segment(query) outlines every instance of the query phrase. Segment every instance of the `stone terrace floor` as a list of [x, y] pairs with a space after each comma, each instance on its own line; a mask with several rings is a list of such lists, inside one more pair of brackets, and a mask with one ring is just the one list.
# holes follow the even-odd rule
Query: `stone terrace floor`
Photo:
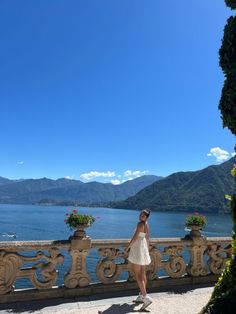
[[[36, 314], [47, 314], [51, 313], [64, 314], [120, 314], [139, 313], [141, 305], [136, 305], [132, 302], [137, 295], [133, 292], [126, 292], [117, 294], [101, 294], [89, 297], [77, 297], [69, 299], [58, 299], [15, 303], [9, 304], [0, 304], [0, 314], [12, 313], [18, 313], [27, 314], [31, 313]], [[207, 302], [209, 299], [213, 290], [213, 287], [203, 287], [190, 286], [186, 287], [175, 287], [173, 291], [163, 292], [152, 292], [148, 294], [153, 298], [153, 303], [143, 312], [155, 314], [197, 314]]]

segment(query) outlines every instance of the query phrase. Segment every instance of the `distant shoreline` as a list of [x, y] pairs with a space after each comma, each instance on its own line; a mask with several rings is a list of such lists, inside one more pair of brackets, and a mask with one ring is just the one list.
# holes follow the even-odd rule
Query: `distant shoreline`
[[[39, 202], [30, 204], [24, 203], [0, 203], [0, 206], [3, 205], [25, 206], [33, 206], [62, 207], [69, 207], [90, 208], [100, 208], [113, 209], [141, 211], [141, 208], [120, 208], [108, 206], [106, 206], [102, 204], [98, 205], [98, 204], [91, 205], [85, 204], [75, 204], [47, 203], [40, 203]], [[216, 214], [223, 215], [227, 215], [231, 214], [230, 211], [218, 211], [214, 212], [196, 208], [194, 209], [191, 208], [187, 209], [162, 209], [158, 208], [158, 209], [151, 208], [152, 211], [156, 212], [177, 213], [192, 213], [197, 211], [204, 214], [211, 214], [215, 215]]]

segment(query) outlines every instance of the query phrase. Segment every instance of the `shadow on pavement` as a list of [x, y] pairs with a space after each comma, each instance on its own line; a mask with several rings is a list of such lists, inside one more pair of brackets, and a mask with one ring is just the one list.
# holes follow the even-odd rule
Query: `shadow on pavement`
[[114, 304], [110, 306], [110, 307], [103, 311], [98, 311], [98, 314], [123, 314], [135, 312], [144, 312], [148, 313], [151, 311], [145, 310], [141, 311], [140, 309], [135, 309], [136, 306], [137, 308], [137, 304], [129, 304], [126, 303], [122, 304]]
[[[1, 311], [4, 311], [4, 313], [23, 313], [21, 312], [33, 313], [41, 310], [45, 308], [45, 307], [62, 306], [62, 307], [58, 309], [65, 309], [67, 303], [73, 304], [74, 302], [75, 309], [79, 307], [76, 306], [77, 301], [73, 298], [67, 299], [59, 298], [61, 299], [36, 300], [34, 301], [27, 301], [29, 302], [24, 301], [15, 303], [1, 304], [0, 303], [0, 313], [2, 313]], [[85, 299], [86, 298], [81, 298], [81, 302], [84, 299], [88, 301], [88, 298]]]

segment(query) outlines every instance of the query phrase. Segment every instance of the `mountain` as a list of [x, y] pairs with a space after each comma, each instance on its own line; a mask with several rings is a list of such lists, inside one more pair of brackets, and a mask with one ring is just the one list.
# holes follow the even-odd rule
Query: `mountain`
[[161, 177], [150, 175], [146, 175], [118, 185], [114, 185], [110, 183], [104, 183], [94, 182], [84, 183], [78, 180], [62, 179], [53, 180], [48, 178], [34, 179], [26, 179], [22, 181], [11, 182], [5, 181], [8, 183], [0, 185], [0, 203], [15, 203], [28, 204], [40, 202], [64, 202], [75, 201], [79, 203], [90, 204], [96, 202], [106, 202], [110, 201], [123, 200], [130, 196], [135, 195], [140, 190], [158, 180], [163, 179]]
[[154, 210], [163, 210], [161, 211], [174, 210], [182, 211], [191, 210], [198, 210], [208, 212], [222, 212], [229, 211], [229, 202], [224, 198], [225, 194], [232, 194], [235, 188], [234, 178], [231, 176], [230, 172], [235, 162], [235, 158], [231, 158], [230, 160], [218, 165], [210, 166], [198, 171], [178, 172], [170, 175], [161, 180], [154, 183], [138, 192], [135, 196], [127, 198], [125, 201], [117, 202], [112, 202], [109, 206], [117, 208], [138, 209], [148, 207]]
[[5, 178], [0, 176], [0, 185], [8, 184], [12, 182], [12, 180]]

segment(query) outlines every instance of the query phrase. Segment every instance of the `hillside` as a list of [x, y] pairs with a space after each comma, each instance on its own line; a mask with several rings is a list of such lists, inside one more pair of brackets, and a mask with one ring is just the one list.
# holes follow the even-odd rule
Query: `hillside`
[[135, 196], [127, 198], [125, 201], [119, 202], [112, 202], [109, 206], [117, 208], [140, 209], [145, 207], [149, 207], [154, 210], [163, 210], [161, 211], [174, 210], [182, 211], [191, 210], [199, 210], [209, 212], [224, 212], [229, 210], [229, 204], [223, 195], [232, 193], [234, 190], [234, 182], [233, 177], [229, 174], [235, 160], [233, 157], [230, 160], [219, 165], [213, 165], [198, 171], [183, 172], [179, 172], [172, 174], [160, 181], [154, 183], [138, 192]]
[[11, 180], [4, 178], [6, 183], [0, 184], [0, 203], [30, 204], [39, 202], [42, 200], [50, 200], [50, 202], [64, 202], [75, 201], [79, 203], [85, 203], [89, 205], [94, 202], [106, 202], [110, 201], [123, 200], [135, 194], [145, 187], [162, 178], [157, 176], [150, 175], [146, 175], [118, 185], [114, 185], [109, 183], [104, 183], [94, 182], [84, 183], [78, 180], [60, 179], [54, 180], [46, 178], [36, 179], [28, 179], [21, 181], [12, 182]]

